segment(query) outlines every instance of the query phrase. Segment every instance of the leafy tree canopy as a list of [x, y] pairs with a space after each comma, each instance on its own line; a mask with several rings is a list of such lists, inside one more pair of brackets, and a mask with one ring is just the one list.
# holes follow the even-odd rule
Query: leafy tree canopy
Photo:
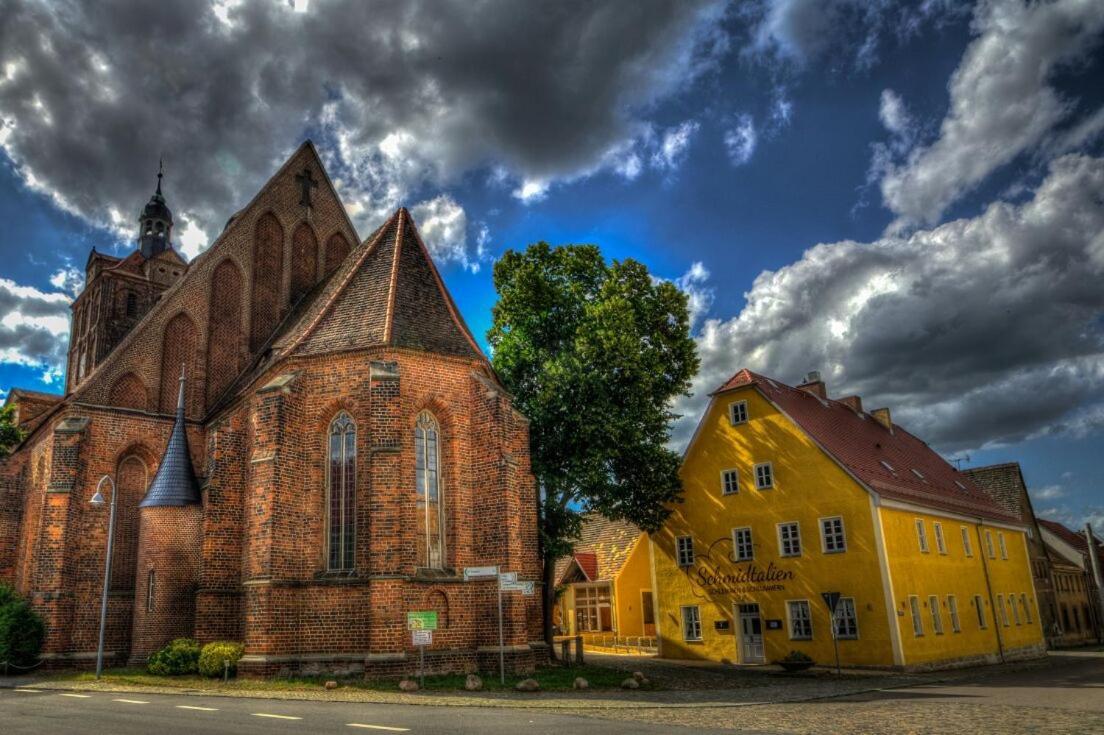
[[530, 422], [533, 470], [542, 491], [541, 531], [546, 566], [570, 551], [584, 512], [596, 511], [612, 519], [625, 519], [647, 530], [656, 530], [668, 515], [666, 505], [680, 497], [679, 456], [668, 448], [671, 399], [687, 391], [699, 363], [690, 333], [687, 296], [671, 283], [653, 278], [644, 265], [632, 259], [607, 263], [596, 245], [575, 245], [553, 248], [541, 241], [522, 252], [508, 251], [494, 266], [494, 283], [499, 296], [488, 337], [493, 351], [493, 366]]
[[15, 423], [15, 408], [13, 404], [0, 409], [0, 458], [5, 457], [9, 454], [10, 450], [23, 439], [23, 432], [19, 429]]

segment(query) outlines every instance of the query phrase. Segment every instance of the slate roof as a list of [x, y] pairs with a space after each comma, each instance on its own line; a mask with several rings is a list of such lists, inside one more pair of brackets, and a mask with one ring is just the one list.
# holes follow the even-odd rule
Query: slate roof
[[143, 500], [139, 503], [139, 507], [163, 507], [196, 505], [201, 503], [199, 487], [191, 461], [186, 431], [184, 410], [185, 378], [181, 375], [176, 415], [169, 441], [156, 473]]
[[596, 513], [591, 513], [586, 516], [572, 556], [560, 558], [556, 564], [554, 577], [558, 584], [568, 570], [573, 557], [590, 581], [612, 581], [621, 570], [642, 532], [637, 526], [626, 521], [612, 521]]
[[1026, 503], [1026, 489], [1019, 464], [1015, 462], [966, 469], [961, 472], [970, 477], [1002, 507], [1009, 512], [1015, 514], [1024, 522], [1030, 522], [1030, 508]]
[[839, 463], [869, 488], [884, 497], [945, 511], [1020, 524], [1020, 514], [1010, 512], [995, 501], [969, 476], [955, 469], [925, 443], [895, 423], [891, 431], [867, 412], [857, 412], [840, 401], [820, 398], [810, 393], [744, 369], [738, 372], [711, 395], [752, 385], [780, 409]]
[[[1083, 532], [1075, 531], [1058, 522], [1041, 518], [1037, 520], [1041, 526], [1077, 550], [1082, 553], [1088, 553], [1088, 544]], [[1097, 543], [1098, 549], [1104, 550], [1104, 543], [1097, 539]]]

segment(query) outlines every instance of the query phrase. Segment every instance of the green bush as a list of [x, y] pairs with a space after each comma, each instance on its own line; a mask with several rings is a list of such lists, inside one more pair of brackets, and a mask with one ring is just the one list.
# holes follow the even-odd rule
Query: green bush
[[175, 676], [197, 673], [200, 650], [199, 644], [195, 640], [187, 638], [179, 638], [172, 641], [164, 647], [149, 657], [147, 667], [151, 674], [162, 676]]
[[27, 667], [34, 665], [38, 660], [40, 651], [45, 635], [45, 626], [40, 616], [8, 586], [0, 584], [0, 664], [6, 662], [12, 666]]
[[813, 659], [805, 653], [796, 650], [792, 650], [783, 658], [779, 661], [790, 663], [813, 663]]
[[203, 646], [198, 662], [198, 670], [201, 675], [209, 677], [223, 677], [225, 661], [229, 663], [229, 671], [232, 676], [236, 673], [236, 666], [243, 653], [243, 644], [228, 641], [214, 641]]

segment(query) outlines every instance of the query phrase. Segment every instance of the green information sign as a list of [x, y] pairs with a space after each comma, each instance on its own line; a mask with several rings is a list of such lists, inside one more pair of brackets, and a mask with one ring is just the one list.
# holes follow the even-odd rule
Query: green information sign
[[431, 631], [437, 629], [437, 613], [434, 611], [412, 611], [407, 614], [408, 629], [412, 631], [421, 630], [426, 630]]

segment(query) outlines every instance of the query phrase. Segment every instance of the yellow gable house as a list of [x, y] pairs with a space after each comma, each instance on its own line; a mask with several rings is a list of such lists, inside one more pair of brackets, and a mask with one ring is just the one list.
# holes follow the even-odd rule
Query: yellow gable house
[[562, 635], [582, 635], [587, 644], [593, 646], [626, 646], [649, 650], [655, 647], [654, 607], [651, 584], [649, 543], [646, 536], [633, 524], [623, 521], [611, 521], [593, 512], [587, 516], [572, 556], [559, 560], [555, 572], [558, 595], [552, 618]]
[[843, 665], [922, 668], [993, 662], [1041, 655], [1045, 651], [1023, 525], [919, 439], [893, 423], [886, 408], [865, 413], [858, 396], [832, 400], [815, 372], [797, 389], [743, 369], [716, 391], [687, 449], [682, 469], [684, 496], [651, 544], [660, 656], [752, 664], [775, 661], [796, 650], [823, 664], [833, 663], [835, 642]]

